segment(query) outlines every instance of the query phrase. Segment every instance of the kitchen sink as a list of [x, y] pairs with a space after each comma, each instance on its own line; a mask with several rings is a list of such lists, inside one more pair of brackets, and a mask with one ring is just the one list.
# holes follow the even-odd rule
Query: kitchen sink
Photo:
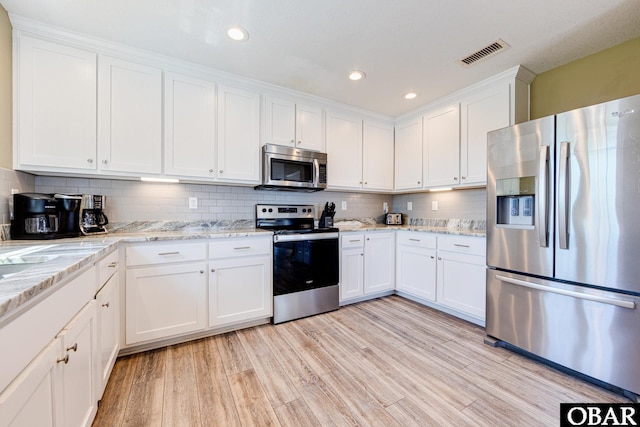
[[53, 255], [37, 254], [37, 252], [45, 247], [39, 246], [14, 251], [0, 255], [0, 279], [6, 278], [43, 263], [57, 258], [57, 255]]

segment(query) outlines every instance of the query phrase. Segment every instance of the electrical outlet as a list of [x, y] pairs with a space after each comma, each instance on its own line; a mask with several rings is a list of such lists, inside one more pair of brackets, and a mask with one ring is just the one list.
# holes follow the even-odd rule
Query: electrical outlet
[[198, 201], [197, 197], [189, 197], [188, 199], [189, 209], [197, 209], [198, 207]]
[[383, 213], [388, 213], [388, 204], [387, 202], [383, 202]]
[[342, 201], [341, 204], [341, 210], [347, 210], [347, 203], [346, 201]]
[[438, 209], [438, 201], [432, 201], [431, 207], [432, 211], [437, 211]]
[[18, 189], [11, 189], [11, 195], [19, 193], [21, 191]]
[[412, 211], [412, 202], [407, 202], [407, 209], [408, 211]]

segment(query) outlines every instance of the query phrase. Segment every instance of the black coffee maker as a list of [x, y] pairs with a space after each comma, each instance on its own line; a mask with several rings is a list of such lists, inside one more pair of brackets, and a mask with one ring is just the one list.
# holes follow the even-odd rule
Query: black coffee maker
[[19, 240], [26, 239], [48, 239], [73, 237], [80, 236], [79, 217], [81, 197], [58, 194], [26, 193], [18, 193], [13, 195], [13, 215], [11, 221], [11, 238]]
[[105, 206], [106, 196], [100, 195], [83, 195], [82, 197], [80, 213], [81, 217], [80, 224], [80, 229], [83, 235], [102, 234], [107, 233], [106, 225], [108, 224], [108, 219], [103, 210]]

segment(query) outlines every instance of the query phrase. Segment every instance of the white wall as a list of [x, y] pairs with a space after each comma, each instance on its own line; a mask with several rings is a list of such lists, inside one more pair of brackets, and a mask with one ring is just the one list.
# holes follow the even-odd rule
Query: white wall
[[0, 224], [10, 224], [9, 211], [9, 207], [8, 203], [11, 196], [11, 189], [16, 189], [20, 192], [31, 192], [35, 191], [35, 176], [22, 172], [5, 169], [0, 167]]
[[[120, 222], [154, 220], [197, 221], [255, 219], [255, 204], [261, 203], [315, 204], [319, 214], [327, 201], [336, 203], [337, 210], [336, 219], [379, 217], [383, 214], [383, 201], [392, 206], [392, 195], [386, 195], [324, 191], [312, 193], [269, 191], [258, 191], [250, 187], [242, 187], [215, 185], [146, 183], [138, 181], [52, 177], [37, 176], [35, 180], [36, 191], [45, 193], [100, 194], [107, 196], [106, 214], [111, 222]], [[198, 197], [198, 209], [188, 209], [188, 197]], [[340, 210], [342, 200], [347, 202], [347, 211]]]

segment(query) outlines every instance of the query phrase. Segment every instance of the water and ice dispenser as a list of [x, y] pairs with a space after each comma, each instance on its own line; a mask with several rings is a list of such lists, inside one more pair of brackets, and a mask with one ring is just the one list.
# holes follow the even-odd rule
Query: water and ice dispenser
[[525, 177], [502, 179], [496, 180], [497, 227], [513, 228], [533, 229], [534, 225], [535, 191], [535, 177]]

